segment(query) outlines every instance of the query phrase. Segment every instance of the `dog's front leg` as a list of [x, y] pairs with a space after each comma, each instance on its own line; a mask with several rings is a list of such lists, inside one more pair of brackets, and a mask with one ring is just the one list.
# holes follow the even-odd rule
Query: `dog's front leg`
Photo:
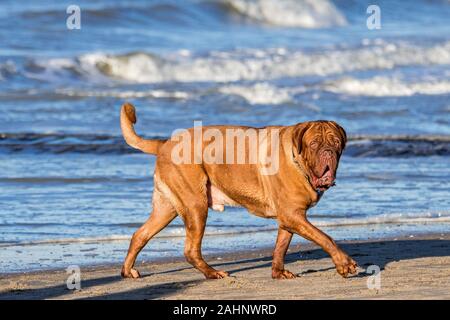
[[306, 212], [302, 210], [301, 211], [295, 210], [297, 211], [288, 211], [289, 213], [281, 215], [279, 217], [280, 226], [285, 229], [291, 232], [294, 232], [307, 239], [316, 243], [326, 251], [331, 257], [336, 266], [337, 272], [344, 277], [347, 277], [349, 273], [352, 274], [356, 273], [357, 263], [341, 249], [337, 245], [332, 238], [311, 224], [306, 217]]
[[277, 239], [274, 251], [273, 250], [272, 273], [272, 279], [291, 279], [297, 277], [289, 271], [284, 269], [284, 259], [292, 238], [292, 233], [288, 231], [283, 229], [280, 227], [278, 231]]

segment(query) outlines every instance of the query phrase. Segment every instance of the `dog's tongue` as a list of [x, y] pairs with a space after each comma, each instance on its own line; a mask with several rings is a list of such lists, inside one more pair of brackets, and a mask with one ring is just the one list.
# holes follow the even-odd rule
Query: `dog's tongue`
[[331, 171], [332, 170], [327, 170], [325, 173], [319, 180], [322, 181], [326, 182], [327, 181], [331, 182], [333, 179], [333, 175]]

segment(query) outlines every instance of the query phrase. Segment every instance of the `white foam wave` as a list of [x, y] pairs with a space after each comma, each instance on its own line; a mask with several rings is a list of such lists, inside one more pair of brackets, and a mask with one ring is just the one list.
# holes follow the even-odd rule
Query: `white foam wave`
[[313, 214], [310, 215], [311, 219], [316, 226], [321, 227], [355, 226], [372, 225], [395, 224], [416, 224], [439, 223], [450, 223], [450, 212], [442, 212], [430, 212], [408, 213], [394, 213], [384, 214], [368, 217], [367, 216], [350, 218], [342, 218], [330, 220], [319, 220], [315, 219]]
[[130, 236], [120, 235], [110, 235], [112, 236], [98, 237], [88, 237], [72, 238], [68, 238], [50, 239], [30, 241], [12, 242], [8, 242], [0, 243], [0, 247], [22, 246], [43, 245], [60, 244], [81, 243], [85, 243], [94, 242], [92, 243], [101, 242], [126, 241], [130, 241]]
[[331, 92], [352, 95], [375, 96], [379, 97], [388, 96], [411, 96], [416, 94], [431, 95], [436, 95], [450, 93], [450, 80], [441, 80], [441, 81], [434, 79], [428, 81], [418, 82], [405, 82], [400, 79], [379, 76], [374, 78], [366, 79], [344, 78], [323, 84], [323, 89]]
[[183, 99], [187, 99], [191, 96], [190, 93], [182, 91], [175, 91], [157, 90], [159, 89], [143, 91], [127, 90], [124, 91], [106, 90], [97, 91], [93, 90], [85, 90], [65, 88], [66, 89], [57, 89], [55, 93], [75, 97], [111, 97], [127, 99], [132, 98], [160, 98]]
[[355, 49], [338, 49], [316, 52], [289, 51], [283, 48], [264, 50], [252, 50], [229, 52], [213, 52], [203, 57], [189, 57], [178, 55], [164, 58], [145, 53], [134, 53], [123, 55], [111, 55], [99, 53], [82, 55], [74, 64], [83, 72], [100, 73], [114, 78], [143, 83], [176, 82], [230, 82], [242, 80], [267, 80], [285, 77], [294, 77], [310, 75], [324, 76], [354, 71], [377, 69], [391, 69], [399, 66], [420, 65], [443, 65], [450, 64], [450, 41], [430, 47], [423, 47], [406, 44], [398, 45], [386, 43], [378, 44], [369, 47], [365, 46]]
[[[444, 223], [450, 223], [450, 212], [444, 211], [439, 212], [398, 213], [383, 214], [370, 217], [365, 216], [349, 218], [341, 217], [322, 219], [310, 213], [310, 218], [314, 225], [321, 227], [327, 227], [329, 228], [347, 226], [385, 225], [388, 224], [421, 224]], [[130, 241], [130, 235], [112, 235], [103, 237], [88, 237], [72, 238], [50, 239], [43, 240], [5, 243], [0, 243], [0, 247], [43, 245], [100, 242], [125, 241]], [[213, 226], [209, 226], [204, 236], [229, 236], [235, 234], [266, 232], [275, 232], [278, 228], [271, 226], [254, 227], [250, 228], [246, 226], [227, 227]], [[177, 226], [165, 230], [156, 236], [158, 238], [176, 238], [185, 236], [185, 231], [183, 226]]]
[[[24, 70], [24, 75], [29, 78], [49, 82], [53, 81], [58, 82], [68, 74], [76, 73], [77, 74], [84, 74], [89, 76], [90, 81], [95, 80], [102, 77], [105, 78], [99, 70], [89, 65], [79, 64], [78, 59], [64, 58], [54, 58], [50, 59], [39, 59], [31, 61], [29, 68]], [[95, 54], [91, 55], [95, 57]]]
[[277, 26], [288, 27], [316, 28], [320, 28], [345, 25], [347, 22], [345, 18], [332, 3], [326, 0], [223, 0], [227, 5], [240, 14], [260, 22]]
[[9, 60], [3, 63], [0, 63], [0, 81], [5, 80], [7, 76], [11, 74], [15, 74], [17, 71], [16, 65], [15, 65], [13, 61], [9, 61]]
[[248, 103], [253, 104], [272, 104], [274, 105], [292, 102], [293, 100], [293, 94], [306, 91], [303, 87], [295, 88], [279, 88], [264, 82], [262, 83], [257, 83], [253, 85], [249, 86], [231, 85], [220, 87], [218, 91], [224, 94], [235, 95], [240, 96], [245, 99]]
[[[22, 246], [43, 245], [61, 244], [82, 243], [114, 242], [115, 241], [129, 241], [132, 236], [126, 235], [109, 235], [111, 236], [93, 237], [65, 238], [61, 238], [40, 240], [16, 242], [8, 242], [0, 243], [0, 247]], [[223, 236], [235, 234], [274, 231], [278, 229], [270, 226], [266, 227], [265, 226], [249, 228], [242, 226], [241, 227], [237, 226], [233, 228], [216, 226], [208, 226], [204, 236]], [[165, 229], [159, 234], [154, 237], [156, 238], [177, 238], [185, 236], [185, 228], [181, 226], [179, 227], [174, 227]]]
[[[436, 95], [450, 93], [450, 80], [439, 80], [435, 78], [424, 79], [419, 82], [406, 82], [398, 78], [382, 77], [381, 76], [368, 79], [358, 79], [350, 77], [340, 79], [332, 81], [327, 81], [317, 86], [312, 86], [311, 89], [319, 89], [340, 94], [383, 97], [388, 96], [409, 96], [417, 94], [430, 95]], [[236, 85], [232, 84], [224, 86], [218, 88], [218, 91], [224, 94], [241, 96], [250, 104], [270, 104], [275, 105], [295, 102], [295, 95], [301, 93], [307, 92], [308, 88], [303, 86], [291, 87], [280, 87], [272, 85], [266, 82], [262, 82], [251, 85]]]

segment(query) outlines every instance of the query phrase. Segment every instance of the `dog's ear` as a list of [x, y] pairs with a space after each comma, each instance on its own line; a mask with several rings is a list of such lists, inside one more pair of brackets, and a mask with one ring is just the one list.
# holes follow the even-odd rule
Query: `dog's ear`
[[342, 145], [342, 150], [344, 150], [347, 142], [347, 136], [346, 132], [342, 126], [341, 126], [337, 123], [333, 121], [330, 121], [334, 126], [337, 130], [340, 136], [341, 141]]
[[308, 122], [303, 122], [305, 123], [300, 123], [295, 126], [293, 130], [292, 136], [293, 152], [295, 156], [299, 155], [302, 151], [302, 147], [303, 137], [305, 133], [309, 128], [312, 125]]

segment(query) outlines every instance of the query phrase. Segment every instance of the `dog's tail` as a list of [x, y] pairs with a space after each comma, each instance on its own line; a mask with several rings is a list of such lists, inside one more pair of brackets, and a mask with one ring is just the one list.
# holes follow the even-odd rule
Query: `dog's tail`
[[125, 140], [127, 144], [134, 148], [142, 151], [145, 153], [152, 154], [156, 155], [161, 145], [163, 145], [167, 140], [144, 139], [136, 134], [134, 129], [134, 125], [137, 120], [135, 111], [135, 107], [129, 103], [125, 103], [121, 109], [120, 121], [122, 133]]

